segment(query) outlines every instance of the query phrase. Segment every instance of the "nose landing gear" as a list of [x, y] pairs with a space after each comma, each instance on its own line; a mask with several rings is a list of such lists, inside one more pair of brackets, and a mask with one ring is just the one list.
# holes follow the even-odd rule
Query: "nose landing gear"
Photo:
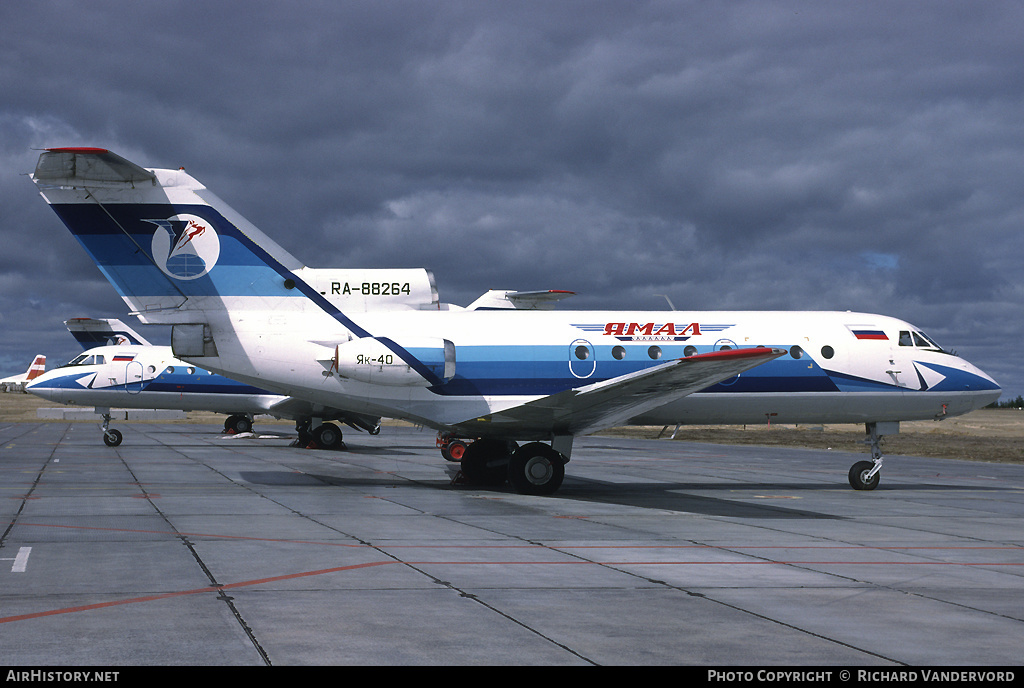
[[871, 461], [858, 461], [851, 468], [848, 476], [850, 485], [856, 490], [866, 491], [873, 490], [877, 487], [880, 481], [880, 472], [883, 461], [881, 446], [882, 437], [886, 435], [899, 434], [899, 422], [872, 422], [866, 424], [866, 432], [868, 436], [863, 442], [871, 447]]
[[116, 447], [120, 445], [123, 439], [122, 433], [116, 429], [110, 429], [109, 426], [111, 419], [109, 408], [102, 411], [103, 423], [101, 427], [103, 432], [103, 440], [106, 445], [112, 447]]

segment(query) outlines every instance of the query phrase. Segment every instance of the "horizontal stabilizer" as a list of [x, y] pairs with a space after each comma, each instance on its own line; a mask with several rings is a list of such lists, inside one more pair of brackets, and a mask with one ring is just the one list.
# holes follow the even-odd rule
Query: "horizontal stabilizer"
[[507, 310], [511, 309], [528, 310], [551, 310], [558, 301], [573, 296], [575, 292], [560, 290], [521, 291], [491, 290], [484, 294], [467, 307], [467, 310]]
[[116, 319], [74, 318], [64, 321], [68, 330], [85, 349], [111, 344], [128, 344], [149, 346], [150, 342], [137, 333], [120, 320]]
[[39, 158], [34, 175], [34, 179], [47, 184], [73, 186], [77, 184], [100, 183], [125, 183], [133, 185], [144, 182], [155, 184], [156, 176], [151, 172], [107, 150], [98, 148], [52, 148], [45, 151]]

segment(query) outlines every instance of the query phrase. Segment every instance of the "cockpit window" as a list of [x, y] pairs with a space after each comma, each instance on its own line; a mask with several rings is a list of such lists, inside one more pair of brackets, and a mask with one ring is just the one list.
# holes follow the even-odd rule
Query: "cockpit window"
[[914, 347], [933, 350], [943, 352], [942, 348], [936, 344], [922, 332], [914, 331], [901, 331], [899, 337], [899, 346], [903, 346]]
[[919, 337], [923, 340], [924, 344], [918, 344], [918, 346], [923, 346], [923, 347], [945, 352], [943, 348], [936, 343], [929, 337], [922, 332], [916, 332], [915, 336]]
[[100, 365], [105, 364], [105, 357], [102, 355], [83, 353], [78, 356], [65, 365], [64, 367], [91, 365]]

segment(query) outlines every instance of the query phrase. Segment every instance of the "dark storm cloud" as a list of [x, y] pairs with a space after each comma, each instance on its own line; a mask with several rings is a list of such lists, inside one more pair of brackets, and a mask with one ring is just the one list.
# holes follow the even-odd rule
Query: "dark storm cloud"
[[[1007, 353], [1022, 326], [1021, 246], [1024, 49], [1018, 37], [1024, 14], [1017, 3], [566, 2], [185, 3], [6, 3], [0, 10], [0, 193], [4, 254], [0, 260], [0, 366], [15, 372], [41, 341], [73, 352], [59, 321], [77, 315], [122, 316], [120, 301], [19, 173], [31, 171], [39, 146], [104, 145], [146, 166], [184, 167], [300, 258], [314, 266], [425, 266], [435, 271], [443, 299], [465, 304], [487, 288], [576, 289], [578, 307], [665, 308], [665, 294], [680, 308], [856, 309], [911, 319], [991, 372], [1014, 394], [1024, 390], [1024, 375]], [[41, 253], [27, 237], [41, 238]]]

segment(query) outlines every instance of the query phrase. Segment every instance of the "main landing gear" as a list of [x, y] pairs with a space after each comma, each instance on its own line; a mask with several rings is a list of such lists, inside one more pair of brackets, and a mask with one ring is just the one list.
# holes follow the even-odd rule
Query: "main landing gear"
[[244, 414], [234, 414], [225, 419], [224, 430], [224, 434], [242, 434], [252, 432], [254, 427], [252, 416]]
[[558, 490], [564, 480], [565, 472], [564, 467], [571, 452], [571, 437], [557, 437], [551, 445], [541, 442], [530, 442], [522, 446], [513, 441], [494, 439], [481, 439], [471, 442], [439, 434], [437, 443], [445, 460], [460, 462], [461, 470], [455, 481], [480, 486], [499, 487], [507, 481], [518, 493], [532, 495], [549, 495]]
[[867, 437], [863, 442], [871, 447], [871, 461], [858, 461], [851, 468], [848, 476], [850, 485], [856, 490], [868, 491], [873, 490], [878, 486], [883, 459], [881, 448], [882, 437], [886, 435], [897, 434], [899, 430], [899, 422], [873, 422], [865, 424]]
[[330, 450], [344, 449], [343, 434], [339, 426], [330, 422], [321, 423], [312, 419], [303, 419], [296, 422], [296, 430], [298, 434], [298, 438], [291, 446], [310, 448], [316, 448]]

